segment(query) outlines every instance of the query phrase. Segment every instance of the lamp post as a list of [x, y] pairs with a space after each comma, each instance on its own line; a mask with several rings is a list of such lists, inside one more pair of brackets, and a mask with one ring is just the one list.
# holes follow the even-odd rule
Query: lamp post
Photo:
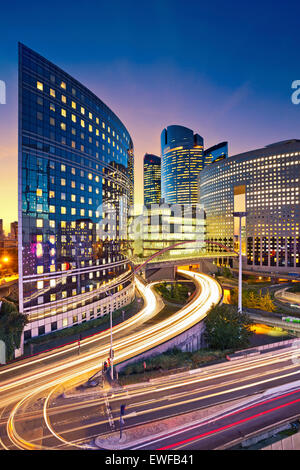
[[233, 212], [233, 216], [235, 217], [239, 217], [239, 262], [238, 283], [238, 312], [242, 314], [242, 239], [241, 235], [242, 229], [242, 218], [247, 216], [247, 212]]

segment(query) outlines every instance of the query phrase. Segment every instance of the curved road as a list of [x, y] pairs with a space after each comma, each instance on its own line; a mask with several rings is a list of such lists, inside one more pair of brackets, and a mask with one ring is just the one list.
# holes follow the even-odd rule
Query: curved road
[[[74, 359], [77, 345], [71, 345], [58, 351], [54, 351], [35, 358], [5, 367], [0, 369], [0, 395], [2, 411], [1, 416], [1, 441], [3, 448], [9, 448], [12, 442], [14, 448], [31, 449], [38, 449], [44, 447], [39, 444], [32, 443], [36, 438], [36, 429], [45, 425], [51, 429], [44, 407], [41, 415], [41, 403], [47, 403], [48, 397], [52, 395], [53, 391], [61, 393], [76, 384], [83, 382], [95, 372], [106, 358], [110, 347], [109, 342], [110, 331], [106, 331], [94, 338], [86, 339], [82, 348], [87, 351]], [[143, 322], [153, 316], [158, 307], [158, 299], [152, 290], [151, 285], [145, 286], [136, 278], [138, 287], [145, 297], [145, 306], [140, 313], [120, 325], [114, 326], [114, 346], [115, 356], [114, 363], [120, 362], [162, 343], [186, 330], [204, 318], [212, 305], [218, 303], [222, 294], [220, 286], [215, 280], [208, 276], [179, 269], [180, 273], [192, 278], [196, 284], [196, 293], [191, 302], [167, 319], [149, 327], [142, 328]], [[55, 434], [54, 444], [50, 448], [56, 448], [59, 443], [59, 438]], [[28, 409], [31, 417], [32, 421], [28, 418]], [[25, 413], [26, 418], [25, 423], [23, 418]], [[138, 331], [134, 330], [139, 325]]]

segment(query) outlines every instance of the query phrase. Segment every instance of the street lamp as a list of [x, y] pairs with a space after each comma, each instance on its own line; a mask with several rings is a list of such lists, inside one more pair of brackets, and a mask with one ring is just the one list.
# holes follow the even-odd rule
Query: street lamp
[[[110, 350], [109, 354], [110, 360], [110, 370], [111, 380], [113, 380], [113, 363], [114, 353], [113, 348], [112, 329], [112, 305], [110, 305]], [[106, 295], [107, 295], [110, 297], [112, 297], [112, 293], [111, 295], [108, 291], [106, 291]]]
[[241, 234], [242, 230], [242, 218], [245, 217], [249, 213], [245, 212], [233, 212], [233, 216], [235, 217], [239, 217], [239, 263], [238, 284], [238, 312], [242, 314], [242, 239]]

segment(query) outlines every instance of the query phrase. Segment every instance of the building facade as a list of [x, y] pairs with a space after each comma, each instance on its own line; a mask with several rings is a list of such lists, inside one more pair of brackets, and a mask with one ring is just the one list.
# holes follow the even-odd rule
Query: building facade
[[222, 142], [220, 143], [215, 145], [205, 150], [204, 151], [204, 161], [207, 163], [214, 163], [212, 162], [223, 160], [224, 158], [228, 158], [228, 142]]
[[[206, 218], [206, 238], [222, 243], [230, 248], [238, 248], [238, 219], [233, 217], [233, 211], [247, 211], [247, 217], [242, 219], [242, 249], [244, 256], [244, 269], [268, 273], [300, 273], [300, 207], [299, 202], [300, 180], [300, 140], [295, 139], [272, 144], [263, 148], [236, 155], [210, 165], [203, 170], [199, 176], [199, 199], [204, 207]], [[213, 252], [216, 248], [209, 248]]]
[[19, 256], [19, 295], [20, 311], [28, 316], [29, 322], [24, 329], [24, 340], [43, 334], [93, 319], [130, 302], [134, 294], [131, 268], [126, 257], [127, 241], [127, 212], [133, 196], [133, 145], [129, 133], [118, 117], [93, 93], [58, 67], [20, 43], [19, 50], [19, 222], [18, 236]]
[[144, 178], [143, 176], [144, 184], [144, 205], [155, 204], [159, 204], [161, 197], [161, 159], [157, 156], [150, 154], [144, 154], [143, 169]]
[[203, 207], [199, 204], [188, 204], [184, 205], [178, 204], [167, 204], [162, 199], [160, 204], [152, 204], [144, 207], [141, 215], [137, 216], [135, 221], [132, 221], [132, 236], [137, 242], [137, 236], [141, 242], [139, 246], [137, 254], [142, 258], [147, 258], [160, 251], [172, 246], [171, 250], [168, 250], [157, 259], [171, 259], [186, 258], [199, 254], [200, 250], [205, 248], [204, 238], [205, 230], [205, 224]]
[[194, 133], [192, 130], [182, 126], [172, 125], [163, 130], [161, 134], [161, 141], [162, 167], [161, 171], [162, 197], [167, 204], [197, 204], [197, 180], [199, 173], [206, 165], [203, 154], [203, 138], [199, 135]]

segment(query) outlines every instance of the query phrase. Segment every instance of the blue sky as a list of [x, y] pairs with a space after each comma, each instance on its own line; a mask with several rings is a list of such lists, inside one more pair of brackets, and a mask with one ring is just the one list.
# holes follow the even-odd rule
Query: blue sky
[[[16, 180], [17, 164], [17, 41], [22, 42], [64, 69], [97, 94], [122, 119], [132, 136], [135, 147], [137, 181], [142, 178], [142, 157], [145, 152], [160, 154], [160, 132], [166, 125], [181, 124], [191, 128], [203, 136], [206, 147], [228, 139], [230, 155], [277, 141], [299, 137], [300, 106], [293, 105], [290, 98], [292, 80], [300, 79], [299, 60], [297, 52], [300, 6], [294, 0], [280, 5], [270, 1], [253, 2], [223, 1], [206, 2], [190, 0], [111, 1], [66, 2], [6, 2], [1, 8], [0, 80], [5, 80], [7, 85], [7, 105], [0, 105], [0, 157], [1, 167], [0, 202], [9, 196], [9, 214], [5, 215], [5, 208], [1, 206], [0, 217], [15, 219], [17, 212]], [[136, 193], [136, 202], [141, 202], [141, 188]]]

